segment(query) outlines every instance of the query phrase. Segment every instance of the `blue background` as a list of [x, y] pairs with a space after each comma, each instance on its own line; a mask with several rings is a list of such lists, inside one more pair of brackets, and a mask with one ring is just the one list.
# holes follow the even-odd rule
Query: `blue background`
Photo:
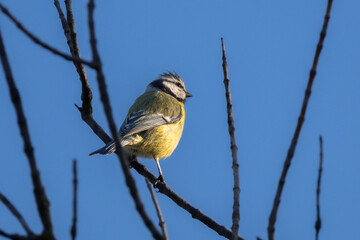
[[[161, 163], [166, 181], [172, 189], [216, 221], [230, 228], [233, 196], [233, 183], [221, 60], [220, 37], [224, 37], [228, 58], [240, 168], [241, 200], [241, 218], [239, 235], [248, 239], [267, 238], [266, 228], [277, 184], [288, 147], [295, 128], [324, 15], [327, 1], [288, 1], [284, 0], [266, 1], [172, 1], [159, 0], [149, 1], [97, 1], [95, 12], [97, 38], [115, 119], [119, 127], [133, 101], [157, 75], [167, 70], [177, 71], [194, 97], [186, 102], [186, 121], [183, 137], [173, 155]], [[72, 214], [72, 159], [78, 159], [79, 187], [78, 239], [151, 239], [150, 235], [137, 213], [124, 182], [116, 155], [88, 157], [88, 153], [104, 145], [81, 119], [74, 103], [80, 105], [81, 86], [73, 64], [49, 53], [29, 40], [7, 18], [0, 14], [0, 25], [14, 76], [20, 91], [41, 176], [51, 203], [51, 214], [57, 239], [70, 239], [69, 232]], [[360, 1], [334, 1], [329, 27], [302, 132], [284, 190], [276, 227], [276, 239], [314, 239], [316, 181], [319, 156], [319, 133], [324, 136], [324, 166], [321, 203], [322, 225], [320, 239], [357, 239], [360, 234], [360, 163], [359, 91], [360, 59], [360, 33], [357, 28], [360, 22]], [[34, 201], [28, 166], [4, 76], [1, 71], [0, 76], [0, 154], [0, 191], [8, 197], [21, 212], [34, 231], [38, 232], [42, 229]], [[13, 1], [2, 1], [26, 27], [43, 40], [64, 52], [68, 50], [56, 9], [51, 1]], [[165, 196], [157, 194], [171, 239], [222, 239], [217, 234], [203, 225]], [[73, 6], [80, 49], [83, 59], [91, 59], [87, 21], [86, 1], [74, 1]], [[108, 131], [93, 71], [86, 69], [94, 96], [94, 118]], [[132, 171], [147, 211], [157, 225], [158, 220], [143, 177]], [[0, 204], [0, 228], [11, 233], [23, 233], [22, 228], [5, 207]], [[154, 161], [140, 159], [152, 172], [157, 173]]]

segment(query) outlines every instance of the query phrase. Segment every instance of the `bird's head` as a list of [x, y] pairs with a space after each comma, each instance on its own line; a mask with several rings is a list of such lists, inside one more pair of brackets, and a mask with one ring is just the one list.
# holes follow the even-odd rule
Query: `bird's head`
[[183, 103], [185, 102], [186, 98], [191, 97], [192, 97], [192, 94], [188, 93], [186, 90], [185, 85], [183, 81], [177, 73], [175, 73], [167, 72], [162, 74], [155, 80], [148, 85], [146, 89], [146, 92], [153, 91], [162, 91], [174, 97], [179, 101]]

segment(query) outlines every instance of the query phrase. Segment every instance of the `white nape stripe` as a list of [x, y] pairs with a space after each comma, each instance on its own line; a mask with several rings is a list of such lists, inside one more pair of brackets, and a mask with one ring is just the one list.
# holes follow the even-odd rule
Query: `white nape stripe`
[[148, 85], [146, 88], [145, 92], [146, 92], [161, 91], [162, 91], [162, 90], [158, 88], [151, 85]]

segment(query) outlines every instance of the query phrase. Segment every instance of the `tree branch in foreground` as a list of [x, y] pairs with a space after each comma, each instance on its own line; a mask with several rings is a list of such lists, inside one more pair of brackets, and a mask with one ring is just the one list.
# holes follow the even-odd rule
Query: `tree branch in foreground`
[[114, 121], [106, 84], [104, 75], [102, 69], [102, 65], [98, 51], [97, 47], [93, 17], [94, 7], [95, 7], [94, 0], [89, 0], [88, 7], [89, 26], [90, 34], [90, 43], [93, 56], [93, 62], [96, 67], [97, 78], [101, 99], [112, 136], [115, 142], [117, 155], [119, 156], [120, 163], [126, 180], [126, 184], [135, 203], [136, 208], [144, 223], [151, 233], [155, 239], [161, 240], [162, 237], [148, 216], [143, 205], [139, 195], [133, 178], [130, 173], [128, 160], [121, 147], [119, 140], [116, 126]]
[[319, 238], [319, 234], [321, 227], [322, 224], [320, 214], [320, 193], [321, 181], [323, 169], [323, 140], [321, 134], [319, 138], [320, 148], [319, 165], [318, 174], [317, 185], [316, 196], [316, 200], [317, 218], [315, 224], [315, 231], [316, 229], [315, 239], [318, 240]]
[[322, 49], [330, 16], [331, 8], [333, 0], [328, 0], [328, 2], [323, 24], [316, 50], [306, 89], [301, 110], [296, 128], [289, 148], [287, 154], [284, 164], [280, 179], [278, 185], [272, 208], [271, 213], [269, 217], [268, 232], [268, 240], [274, 240], [274, 235], [278, 209], [280, 204], [280, 200], [285, 182], [288, 170], [290, 166], [292, 159], [294, 155], [297, 143], [305, 117], [307, 107], [310, 96], [313, 83], [316, 73], [317, 64], [319, 59], [320, 54]]
[[228, 66], [226, 57], [225, 46], [222, 38], [221, 37], [222, 53], [222, 58], [223, 62], [222, 64], [224, 76], [224, 80], [223, 81], [225, 86], [227, 106], [228, 126], [228, 130], [230, 137], [231, 148], [232, 156], [233, 162], [232, 160], [232, 165], [234, 180], [233, 194], [234, 194], [233, 204], [232, 223], [232, 227], [233, 239], [236, 240], [238, 234], [240, 218], [240, 202], [239, 197], [240, 199], [239, 174], [239, 167], [237, 155], [238, 148], [236, 144], [235, 131], [234, 123], [232, 102], [231, 97], [230, 86], [230, 82], [228, 74]]
[[45, 190], [42, 184], [39, 171], [37, 167], [33, 148], [30, 137], [26, 119], [23, 109], [20, 95], [15, 83], [8, 60], [3, 41], [1, 33], [0, 34], [0, 55], [2, 64], [8, 85], [11, 98], [13, 104], [16, 112], [18, 125], [20, 130], [21, 135], [24, 143], [24, 151], [27, 157], [31, 172], [31, 176], [34, 189], [34, 195], [38, 211], [43, 227], [43, 231], [42, 235], [46, 236], [48, 240], [49, 239], [55, 239], [53, 232], [52, 224], [50, 215], [50, 211], [49, 207], [50, 203], [46, 195]]

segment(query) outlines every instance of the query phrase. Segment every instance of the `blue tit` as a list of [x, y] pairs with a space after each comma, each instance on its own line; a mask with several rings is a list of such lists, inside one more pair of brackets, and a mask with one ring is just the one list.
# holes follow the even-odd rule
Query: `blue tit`
[[[178, 74], [169, 72], [161, 75], [147, 86], [145, 92], [135, 100], [134, 104], [130, 108], [127, 115], [120, 128], [119, 133], [119, 137], [120, 143], [124, 150], [129, 153], [140, 157], [153, 158], [156, 162], [159, 173], [159, 179], [163, 181], [163, 175], [160, 167], [159, 160], [170, 156], [176, 147], [182, 135], [184, 125], [185, 115], [184, 104], [187, 98], [193, 96], [187, 92], [183, 81]], [[99, 154], [109, 154], [115, 151], [115, 144], [113, 141], [105, 146], [91, 153], [90, 155]]]

